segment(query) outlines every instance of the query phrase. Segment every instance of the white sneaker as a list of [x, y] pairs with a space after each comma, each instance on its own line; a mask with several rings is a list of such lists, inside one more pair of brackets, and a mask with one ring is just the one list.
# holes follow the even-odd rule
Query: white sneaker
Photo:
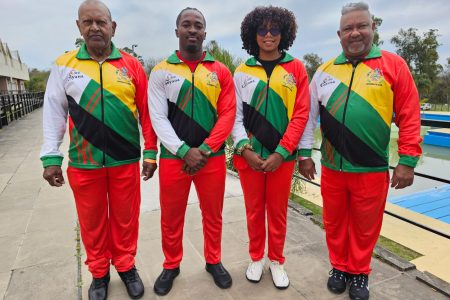
[[290, 284], [288, 276], [285, 270], [284, 269], [283, 265], [279, 264], [279, 262], [275, 261], [271, 261], [269, 268], [271, 272], [273, 282], [276, 288], [281, 289], [286, 289], [289, 285]]
[[258, 283], [261, 279], [263, 272], [265, 263], [265, 259], [264, 258], [258, 261], [251, 261], [246, 271], [246, 278], [251, 282]]

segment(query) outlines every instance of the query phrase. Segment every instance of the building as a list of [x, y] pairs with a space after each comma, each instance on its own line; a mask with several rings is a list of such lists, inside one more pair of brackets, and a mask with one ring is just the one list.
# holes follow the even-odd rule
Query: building
[[25, 92], [25, 87], [24, 82], [29, 80], [29, 75], [28, 68], [26, 64], [22, 63], [21, 59], [17, 50], [11, 51], [6, 43], [3, 43], [0, 38], [0, 94], [7, 93], [18, 93]]

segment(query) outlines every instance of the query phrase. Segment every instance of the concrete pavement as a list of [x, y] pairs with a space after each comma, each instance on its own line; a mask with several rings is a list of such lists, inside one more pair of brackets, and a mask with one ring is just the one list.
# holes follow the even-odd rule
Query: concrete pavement
[[[42, 142], [41, 119], [42, 110], [38, 110], [0, 130], [0, 297], [8, 299], [78, 299], [77, 276], [78, 266], [76, 256], [76, 216], [72, 194], [67, 183], [61, 188], [51, 188], [41, 177], [42, 169], [39, 159], [39, 150]], [[227, 290], [221, 290], [215, 286], [211, 277], [204, 269], [203, 241], [200, 212], [193, 192], [186, 216], [184, 242], [184, 257], [181, 267], [181, 274], [176, 280], [172, 291], [167, 297], [157, 297], [152, 291], [153, 282], [160, 273], [163, 258], [160, 239], [159, 210], [152, 210], [157, 208], [157, 178], [143, 184], [143, 201], [140, 222], [140, 237], [136, 264], [146, 288], [145, 299], [348, 299], [347, 293], [338, 297], [328, 292], [325, 286], [330, 267], [328, 261], [323, 230], [311, 222], [309, 218], [289, 209], [285, 254], [287, 258], [286, 267], [292, 285], [282, 292], [274, 288], [268, 270], [259, 284], [248, 283], [244, 274], [248, 261], [248, 245], [242, 191], [237, 178], [228, 175], [224, 209], [223, 248], [223, 262], [233, 277], [233, 287]], [[370, 278], [371, 299], [447, 299], [447, 297], [415, 279], [420, 272], [416, 270], [402, 272], [378, 260], [373, 259], [373, 272]], [[122, 283], [112, 267], [109, 299], [129, 299]], [[91, 277], [83, 263], [82, 268], [82, 298], [86, 299]], [[67, 137], [61, 148], [67, 150]], [[86, 258], [82, 249], [82, 262]]]

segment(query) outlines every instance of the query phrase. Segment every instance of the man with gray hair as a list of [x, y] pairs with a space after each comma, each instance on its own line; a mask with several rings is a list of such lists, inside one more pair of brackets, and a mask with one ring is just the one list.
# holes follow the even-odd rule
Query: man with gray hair
[[140, 63], [133, 57], [117, 49], [111, 41], [117, 25], [111, 18], [111, 13], [103, 2], [95, 0], [86, 0], [79, 6], [77, 26], [85, 41], [79, 49], [65, 53], [56, 60], [48, 80], [44, 101], [44, 144], [40, 153], [44, 169], [43, 176], [51, 186], [60, 187], [64, 182], [61, 168], [63, 155], [59, 150], [65, 132], [68, 119], [70, 139], [69, 154], [68, 180], [73, 192], [80, 226], [80, 230], [87, 257], [86, 262], [93, 277], [88, 294], [90, 300], [106, 299], [110, 277], [110, 264], [114, 265], [126, 287], [130, 298], [139, 299], [144, 293], [144, 287], [135, 267], [138, 232], [138, 222], [140, 206], [140, 182], [139, 171], [140, 149], [140, 137], [138, 123], [142, 125], [142, 132], [145, 142], [143, 154], [144, 158], [142, 173], [145, 181], [153, 176], [156, 166], [156, 136], [151, 125], [148, 111], [147, 90], [147, 78]]
[[[411, 74], [405, 61], [397, 55], [381, 50], [373, 44], [375, 25], [365, 2], [347, 4], [343, 8], [338, 33], [343, 53], [319, 67], [310, 84], [311, 108], [309, 120], [299, 145], [301, 158], [299, 162], [300, 173], [311, 181], [316, 173], [314, 162], [310, 159], [313, 142], [313, 133], [320, 112], [322, 137], [321, 180], [321, 191], [323, 199], [323, 218], [330, 261], [333, 268], [327, 283], [328, 290], [339, 295], [346, 290], [347, 282], [350, 281], [349, 295], [351, 299], [369, 299], [368, 276], [371, 270], [370, 265], [372, 252], [380, 233], [390, 178], [391, 187], [401, 189], [411, 185], [414, 177], [414, 169], [421, 154], [420, 141], [420, 110], [418, 93]], [[399, 128], [398, 149], [399, 161], [389, 179], [389, 145], [392, 119]]]

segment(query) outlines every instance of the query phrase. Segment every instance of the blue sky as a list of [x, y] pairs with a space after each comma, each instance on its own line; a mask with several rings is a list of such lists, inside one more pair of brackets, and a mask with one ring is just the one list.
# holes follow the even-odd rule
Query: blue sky
[[[157, 1], [147, 0], [104, 0], [111, 10], [113, 18], [118, 24], [116, 35], [113, 40], [117, 46], [123, 47], [137, 44], [136, 52], [146, 58], [161, 58], [167, 56], [179, 46], [174, 33], [176, 16], [180, 10], [188, 6], [200, 9], [205, 15], [207, 22], [207, 42], [213, 39], [237, 57], [246, 58], [247, 54], [241, 49], [242, 45], [240, 38], [240, 24], [244, 16], [256, 6], [269, 4], [286, 7], [295, 13], [299, 27], [296, 40], [289, 52], [300, 59], [306, 53], [316, 53], [325, 60], [337, 55], [341, 50], [336, 31], [339, 24], [341, 6], [350, 1], [334, 0], [311, 1], [301, 0], [258, 1], [252, 0], [194, 0], [190, 1], [174, 0]], [[67, 50], [73, 49], [75, 39], [80, 36], [76, 27], [77, 9], [82, 0], [0, 0], [0, 39], [8, 44], [11, 50], [19, 50], [22, 61], [32, 68], [49, 69], [55, 58]], [[440, 57], [439, 63], [443, 64], [450, 55], [450, 0], [373, 0], [367, 1], [373, 14], [383, 19], [383, 23], [379, 30], [381, 38], [384, 42], [382, 49], [396, 51], [389, 41], [402, 28], [406, 29], [411, 27], [418, 28], [420, 33], [433, 29], [438, 29], [440, 36], [438, 40], [442, 45], [438, 49]]]

